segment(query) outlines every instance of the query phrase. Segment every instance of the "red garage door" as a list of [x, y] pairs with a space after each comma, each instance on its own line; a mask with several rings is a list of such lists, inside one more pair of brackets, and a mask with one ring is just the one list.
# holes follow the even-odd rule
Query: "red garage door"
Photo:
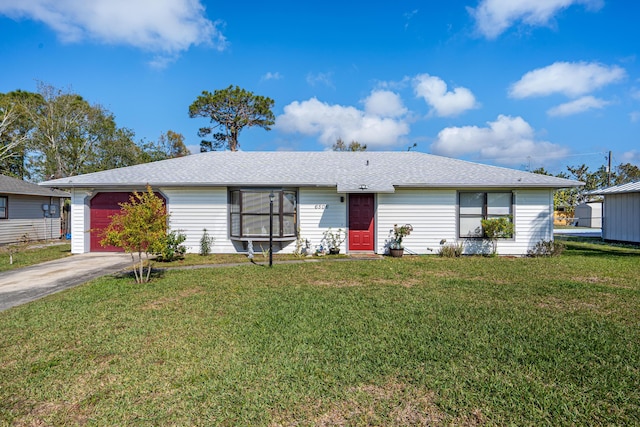
[[103, 247], [100, 243], [103, 237], [102, 234], [104, 230], [110, 222], [110, 217], [120, 211], [119, 203], [130, 201], [129, 200], [131, 193], [125, 192], [104, 192], [98, 194], [91, 199], [90, 206], [90, 252], [113, 252], [122, 251], [121, 249], [111, 246]]
[[[103, 247], [100, 243], [103, 237], [103, 230], [107, 227], [110, 222], [110, 217], [120, 211], [119, 203], [128, 202], [132, 193], [126, 192], [101, 192], [92, 198], [90, 204], [90, 252], [121, 252], [121, 249], [111, 246]], [[155, 193], [157, 196], [162, 197], [159, 193]]]

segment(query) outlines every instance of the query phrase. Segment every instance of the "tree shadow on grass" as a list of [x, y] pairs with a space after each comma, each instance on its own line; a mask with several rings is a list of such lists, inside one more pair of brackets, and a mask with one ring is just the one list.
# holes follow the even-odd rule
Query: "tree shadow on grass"
[[[135, 275], [133, 270], [129, 268], [129, 269], [118, 272], [112, 275], [118, 279], [129, 279], [135, 282]], [[167, 270], [166, 268], [152, 268], [149, 278], [150, 281], [163, 278]], [[146, 274], [146, 267], [145, 269], [145, 276]]]
[[568, 249], [565, 253], [566, 256], [605, 257], [640, 257], [640, 247], [636, 247], [629, 245], [614, 245], [601, 241], [597, 241], [588, 242], [581, 240], [572, 240], [568, 239], [564, 241]]

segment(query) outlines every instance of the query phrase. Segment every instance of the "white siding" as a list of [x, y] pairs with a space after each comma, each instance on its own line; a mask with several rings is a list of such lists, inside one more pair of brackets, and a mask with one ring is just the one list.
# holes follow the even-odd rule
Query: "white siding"
[[404, 238], [403, 245], [407, 253], [415, 253], [422, 254], [437, 253], [442, 239], [452, 242], [456, 241], [456, 190], [401, 189], [392, 194], [378, 194], [377, 223], [377, 253], [384, 253], [392, 233], [394, 224], [402, 225], [411, 223], [414, 231], [408, 236]]
[[[212, 251], [222, 253], [232, 253], [236, 251], [232, 243], [228, 238], [227, 225], [227, 193], [226, 188], [214, 187], [199, 188], [160, 188], [159, 190], [166, 199], [168, 211], [171, 215], [169, 224], [171, 229], [180, 230], [188, 236], [185, 244], [190, 252], [195, 253], [199, 252], [203, 229], [206, 228], [210, 236], [216, 238]], [[72, 194], [71, 219], [72, 253], [84, 253], [90, 251], [90, 211], [89, 200], [93, 189], [73, 189]], [[113, 189], [113, 191], [132, 191], [128, 188], [123, 189]]]
[[[553, 240], [553, 189], [533, 189], [529, 190], [514, 190], [514, 209], [513, 216], [515, 224], [513, 239], [498, 239], [497, 251], [498, 255], [514, 255], [519, 256], [526, 255], [528, 250], [541, 240]], [[482, 240], [476, 239], [466, 239], [465, 244], [465, 253], [488, 253], [492, 250], [490, 242], [484, 241], [486, 247], [482, 247]]]
[[[447, 243], [464, 242], [465, 253], [473, 253], [484, 250], [482, 240], [457, 238], [457, 190], [433, 190], [425, 189], [407, 190], [403, 189], [391, 194], [378, 194], [377, 225], [377, 253], [384, 253], [386, 245], [391, 237], [394, 224], [402, 225], [408, 223], [413, 226], [414, 231], [404, 239], [403, 245], [408, 253], [429, 254], [438, 252], [441, 240], [446, 239]], [[498, 244], [498, 253], [502, 255], [523, 255], [539, 240], [551, 240], [553, 236], [552, 212], [553, 202], [552, 190], [544, 189], [542, 190], [519, 190], [515, 192], [515, 235], [513, 239], [500, 240]]]
[[[376, 194], [375, 236], [376, 253], [384, 253], [393, 225], [411, 224], [415, 229], [403, 242], [408, 253], [435, 254], [440, 249], [440, 240], [445, 239], [450, 243], [463, 240], [457, 238], [457, 191], [453, 189], [399, 189], [393, 194]], [[229, 253], [244, 252], [247, 248], [240, 242], [229, 239], [228, 189], [223, 187], [212, 187], [176, 188], [159, 188], [166, 199], [168, 210], [171, 215], [170, 226], [172, 230], [180, 230], [187, 235], [186, 245], [189, 252], [198, 253], [204, 227], [215, 239], [213, 253]], [[540, 240], [551, 240], [553, 236], [553, 198], [551, 189], [515, 190], [515, 235], [513, 239], [500, 240], [497, 251], [504, 255], [523, 255]], [[298, 219], [301, 237], [310, 241], [312, 251], [321, 243], [323, 232], [330, 228], [347, 231], [347, 205], [348, 195], [338, 194], [334, 188], [300, 188], [298, 194]], [[89, 252], [89, 209], [87, 197], [91, 190], [75, 189], [72, 193], [71, 223], [72, 227], [72, 253]], [[280, 252], [292, 252], [295, 248], [295, 241], [275, 245], [274, 250]], [[471, 253], [479, 247], [478, 241], [469, 239], [465, 243], [465, 253]], [[346, 241], [341, 248], [344, 253], [349, 245]], [[258, 253], [261, 246], [256, 242], [253, 246]]]
[[[233, 253], [245, 251], [245, 246], [240, 242], [235, 242], [229, 239], [228, 220], [228, 188], [160, 188], [167, 199], [168, 210], [171, 215], [170, 226], [172, 230], [180, 230], [187, 235], [186, 245], [189, 252], [195, 253], [199, 251], [199, 243], [202, 236], [203, 228], [207, 228], [208, 233], [215, 238], [213, 252], [220, 253]], [[309, 189], [301, 188], [298, 194], [298, 213], [300, 233], [302, 237], [309, 240], [313, 248], [320, 244], [323, 232], [329, 228], [346, 230], [346, 202], [340, 202], [340, 197], [334, 190], [326, 189]], [[290, 253], [295, 250], [295, 241], [281, 243], [275, 242], [274, 252]], [[261, 250], [259, 242], [254, 242], [254, 248], [257, 253]], [[342, 246], [343, 251], [347, 245]]]
[[[323, 237], [323, 233], [331, 227], [334, 232], [341, 228], [346, 234], [347, 226], [347, 195], [338, 194], [335, 189], [321, 188], [317, 189], [313, 188], [301, 188], [299, 191], [299, 199], [298, 208], [300, 235], [310, 242], [312, 251], [320, 244]], [[347, 242], [345, 241], [341, 247], [342, 252], [346, 252]], [[290, 251], [295, 249], [295, 243], [286, 248]]]
[[[18, 242], [25, 235], [31, 240], [56, 239], [60, 237], [60, 199], [43, 196], [33, 196], [5, 194], [4, 196], [8, 197], [8, 219], [0, 219], [0, 244]], [[45, 217], [42, 204], [57, 204], [56, 213], [52, 216]]]
[[200, 249], [200, 241], [205, 227], [210, 236], [216, 238], [211, 252], [218, 253], [234, 253], [242, 250], [242, 246], [237, 246], [229, 239], [227, 198], [227, 187], [199, 187], [197, 188], [161, 188], [160, 190], [167, 200], [167, 208], [171, 216], [169, 225], [172, 230], [181, 230], [187, 237], [185, 244], [189, 253], [198, 253]]
[[501, 240], [498, 245], [498, 253], [504, 255], [526, 255], [528, 249], [532, 248], [536, 243], [542, 240], [553, 240], [553, 190], [549, 189], [535, 189], [531, 190], [519, 190], [515, 191], [515, 210], [514, 214], [515, 226], [515, 235], [513, 239]]
[[73, 189], [71, 193], [71, 209], [70, 213], [71, 229], [71, 253], [76, 254], [85, 253], [90, 251], [90, 236], [89, 232], [90, 226], [89, 196], [92, 190], [84, 189]]
[[640, 193], [624, 193], [620, 194], [605, 194], [604, 209], [603, 238], [609, 240], [640, 243]]

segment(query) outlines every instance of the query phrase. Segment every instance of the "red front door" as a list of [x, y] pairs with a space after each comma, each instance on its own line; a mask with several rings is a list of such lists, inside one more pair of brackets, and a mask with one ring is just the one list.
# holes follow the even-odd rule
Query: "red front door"
[[373, 194], [351, 194], [349, 197], [349, 251], [374, 251], [374, 215], [375, 211]]

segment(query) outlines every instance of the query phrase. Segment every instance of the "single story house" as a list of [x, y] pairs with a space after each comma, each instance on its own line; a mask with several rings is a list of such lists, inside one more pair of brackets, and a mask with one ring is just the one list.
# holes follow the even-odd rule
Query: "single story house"
[[8, 176], [0, 175], [0, 244], [14, 243], [25, 239], [34, 240], [56, 239], [61, 236], [61, 213], [64, 199], [70, 197], [69, 193], [55, 189], [46, 188]]
[[602, 235], [603, 240], [636, 243], [640, 243], [640, 182], [634, 182], [606, 188], [589, 192], [590, 195], [604, 195], [603, 210]]
[[170, 228], [186, 234], [188, 251], [197, 253], [204, 228], [215, 240], [212, 252], [222, 253], [246, 252], [249, 240], [255, 247], [269, 240], [269, 194], [274, 193], [274, 251], [293, 252], [298, 238], [310, 242], [312, 249], [320, 245], [325, 231], [342, 229], [347, 236], [341, 247], [343, 252], [386, 253], [394, 225], [412, 224], [413, 232], [403, 241], [406, 253], [426, 254], [438, 252], [441, 240], [464, 242], [466, 254], [487, 250], [482, 238], [481, 219], [505, 216], [511, 218], [515, 226], [515, 236], [499, 241], [498, 254], [523, 255], [539, 241], [553, 239], [553, 189], [582, 185], [576, 181], [415, 152], [326, 152], [212, 152], [48, 181], [41, 185], [71, 189], [72, 253], [106, 250], [99, 244], [101, 230], [109, 222], [108, 217], [119, 210], [118, 203], [127, 200], [132, 190], [144, 190], [147, 184], [163, 197], [170, 215]]

